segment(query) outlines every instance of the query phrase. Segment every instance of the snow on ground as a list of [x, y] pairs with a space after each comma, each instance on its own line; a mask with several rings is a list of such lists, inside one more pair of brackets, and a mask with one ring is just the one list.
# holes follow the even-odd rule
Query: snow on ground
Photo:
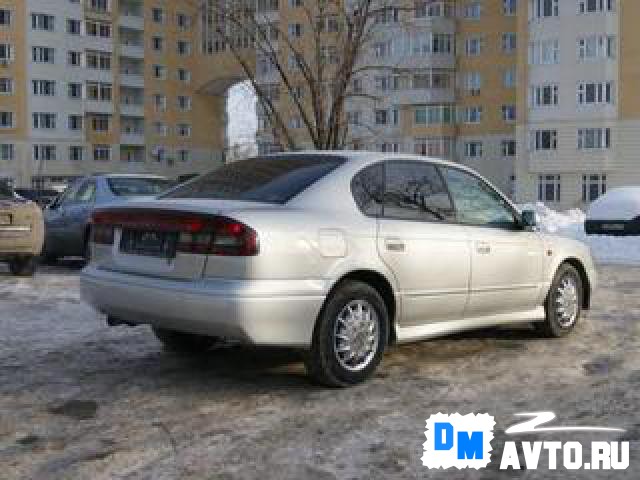
[[537, 214], [539, 226], [543, 232], [574, 238], [588, 244], [597, 263], [636, 265], [640, 265], [640, 237], [587, 236], [584, 227], [586, 215], [579, 209], [574, 209], [563, 212], [558, 212], [539, 202], [540, 203], [520, 205], [521, 210], [534, 210]]

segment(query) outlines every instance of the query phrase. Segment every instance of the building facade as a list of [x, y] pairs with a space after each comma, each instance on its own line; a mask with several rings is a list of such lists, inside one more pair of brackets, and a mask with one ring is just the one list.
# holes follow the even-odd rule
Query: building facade
[[36, 187], [66, 183], [76, 177], [97, 172], [145, 172], [162, 174], [174, 178], [208, 170], [221, 163], [224, 146], [225, 98], [199, 93], [197, 42], [197, 19], [192, 8], [182, 8], [184, 2], [135, 0], [0, 0], [0, 178], [22, 187]]
[[[640, 183], [640, 166], [635, 159], [636, 139], [640, 137], [640, 95], [634, 90], [640, 79], [640, 42], [632, 26], [640, 7], [636, 0], [397, 0], [376, 16], [375, 38], [367, 45], [361, 62], [369, 68], [354, 81], [351, 89], [367, 96], [348, 100], [346, 116], [351, 125], [349, 143], [353, 148], [410, 153], [447, 158], [473, 167], [519, 202], [543, 201], [559, 208], [582, 207], [612, 187]], [[231, 86], [247, 78], [244, 71], [215, 32], [225, 20], [215, 13], [220, 0], [0, 0], [0, 176], [28, 185], [93, 171], [152, 171], [174, 177], [204, 171], [220, 163], [225, 146], [225, 94]], [[287, 35], [290, 42], [303, 43], [312, 35], [304, 0], [237, 0], [252, 6], [275, 38]], [[254, 50], [248, 62], [259, 83], [269, 89], [292, 129], [306, 135], [288, 90], [280, 84], [277, 72]], [[274, 150], [269, 124], [259, 110], [258, 146], [261, 153]], [[238, 34], [236, 47], [251, 51], [251, 39]], [[325, 18], [326, 31], [340, 28], [338, 19]], [[326, 56], [339, 55], [339, 45], [328, 45]]]

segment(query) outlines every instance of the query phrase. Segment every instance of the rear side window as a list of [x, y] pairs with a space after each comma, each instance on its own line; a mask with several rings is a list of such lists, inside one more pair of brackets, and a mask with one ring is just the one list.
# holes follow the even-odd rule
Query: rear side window
[[354, 199], [359, 208], [365, 215], [374, 216], [378, 216], [382, 215], [382, 207], [384, 199], [384, 168], [383, 164], [378, 164], [366, 168], [359, 172], [354, 178], [351, 186]]
[[169, 192], [164, 198], [213, 199], [248, 201], [283, 204], [310, 186], [342, 164], [344, 160], [338, 157], [305, 155], [297, 156], [292, 155], [280, 157], [259, 157], [232, 163], [219, 168]]
[[454, 220], [455, 216], [453, 205], [444, 181], [435, 166], [421, 162], [403, 162], [394, 161], [386, 163], [386, 189], [384, 197], [384, 217], [406, 220], [433, 221], [449, 221]]

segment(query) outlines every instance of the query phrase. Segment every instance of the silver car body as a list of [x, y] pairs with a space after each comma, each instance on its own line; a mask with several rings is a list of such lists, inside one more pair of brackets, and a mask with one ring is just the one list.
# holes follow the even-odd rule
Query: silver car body
[[596, 273], [588, 247], [576, 241], [525, 229], [515, 231], [454, 223], [408, 221], [366, 216], [358, 209], [351, 191], [352, 178], [366, 167], [381, 162], [407, 161], [424, 162], [477, 174], [457, 164], [409, 155], [335, 152], [347, 161], [283, 205], [234, 201], [169, 199], [128, 203], [126, 208], [221, 214], [247, 224], [259, 233], [260, 254], [245, 258], [179, 254], [172, 260], [123, 254], [118, 248], [121, 231], [116, 230], [113, 246], [93, 245], [92, 261], [82, 273], [82, 296], [100, 311], [122, 321], [194, 333], [237, 338], [253, 344], [307, 347], [311, 344], [315, 322], [329, 293], [345, 277], [367, 280], [380, 290], [391, 311], [393, 342], [408, 342], [486, 326], [543, 320], [545, 315], [543, 304], [558, 266], [567, 260], [577, 266], [587, 287], [585, 309], [596, 283]]
[[109, 186], [109, 180], [116, 178], [150, 179], [170, 182], [166, 178], [154, 175], [140, 174], [112, 174], [108, 175], [93, 175], [78, 180], [72, 184], [49, 206], [44, 211], [44, 216], [46, 229], [44, 251], [46, 255], [59, 257], [66, 256], [82, 256], [85, 252], [89, 223], [91, 214], [95, 208], [125, 201], [125, 197], [116, 195]]

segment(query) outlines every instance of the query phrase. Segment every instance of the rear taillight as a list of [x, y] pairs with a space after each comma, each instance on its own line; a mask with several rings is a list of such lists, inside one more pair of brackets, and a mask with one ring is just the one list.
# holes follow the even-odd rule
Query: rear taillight
[[124, 211], [109, 211], [95, 212], [92, 218], [92, 239], [95, 243], [104, 244], [113, 244], [115, 227], [130, 230], [171, 233], [176, 234], [176, 252], [195, 254], [204, 254], [224, 256], [256, 256], [259, 252], [259, 245], [257, 233], [253, 229], [242, 223], [227, 217], [164, 211], [156, 212], [129, 210]]

